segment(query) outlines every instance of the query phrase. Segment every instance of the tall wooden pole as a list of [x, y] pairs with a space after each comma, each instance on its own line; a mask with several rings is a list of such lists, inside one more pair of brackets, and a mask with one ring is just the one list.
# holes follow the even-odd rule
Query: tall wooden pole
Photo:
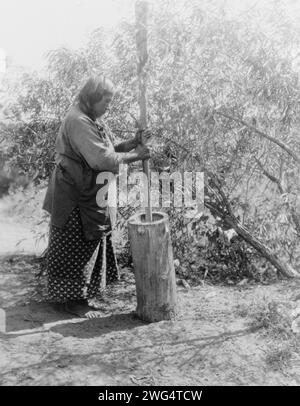
[[[148, 59], [147, 40], [147, 29], [148, 9], [148, 5], [147, 1], [140, 1], [140, 0], [135, 3], [136, 31], [137, 61], [138, 89], [138, 97], [140, 113], [139, 124], [141, 130], [147, 128], [147, 75], [145, 68]], [[150, 187], [151, 189], [151, 176], [149, 160], [143, 160], [143, 170], [147, 177], [147, 181], [148, 199], [146, 207], [146, 221], [151, 223], [152, 219], [151, 198]]]
[[[150, 190], [150, 176], [149, 161], [143, 161], [143, 169], [148, 179], [148, 205], [146, 208], [146, 214], [137, 214], [131, 217], [128, 221], [128, 229], [134, 268], [137, 294], [137, 306], [136, 313], [142, 320], [153, 322], [164, 320], [174, 320], [177, 315], [177, 299], [173, 256], [168, 218], [167, 213], [154, 212], [152, 213], [150, 201], [151, 197]], [[138, 62], [137, 64], [140, 116], [139, 126], [141, 130], [147, 127], [147, 100], [146, 86], [147, 80], [145, 66], [148, 58], [147, 47], [147, 20], [148, 6], [146, 1], [138, 0], [135, 5], [136, 21], [136, 38]]]

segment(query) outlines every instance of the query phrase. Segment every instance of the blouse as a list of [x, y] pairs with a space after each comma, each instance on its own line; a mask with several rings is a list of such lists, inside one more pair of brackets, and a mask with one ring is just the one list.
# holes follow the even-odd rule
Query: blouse
[[111, 138], [96, 121], [92, 119], [80, 109], [78, 105], [74, 105], [70, 110], [62, 122], [56, 141], [56, 165], [50, 180], [42, 208], [51, 214], [51, 224], [60, 228], [64, 227], [71, 212], [75, 207], [79, 207], [84, 236], [87, 240], [100, 239], [104, 229], [110, 226], [109, 211], [105, 208], [101, 208], [97, 205], [96, 196], [99, 190], [105, 184], [96, 184], [96, 178], [101, 171], [117, 173], [122, 159], [120, 153], [116, 153]]

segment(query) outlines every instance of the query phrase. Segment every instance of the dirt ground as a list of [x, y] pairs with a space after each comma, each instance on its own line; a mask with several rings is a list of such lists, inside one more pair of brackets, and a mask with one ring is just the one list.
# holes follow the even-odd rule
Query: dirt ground
[[261, 333], [261, 329], [249, 324], [247, 309], [256, 303], [273, 300], [284, 300], [300, 291], [298, 281], [283, 281], [268, 286], [247, 284], [239, 287], [211, 286], [206, 284], [188, 289], [178, 285], [178, 297], [180, 312], [178, 320], [147, 324], [137, 319], [134, 314], [136, 304], [134, 278], [131, 270], [123, 268], [120, 281], [108, 289], [102, 303], [101, 318], [91, 320], [75, 318], [54, 308], [45, 302], [45, 277], [37, 278], [39, 267], [34, 256], [24, 255], [1, 256], [0, 263], [1, 284], [0, 311], [0, 384], [5, 385], [135, 385], [204, 385], [300, 385], [300, 356], [295, 352], [287, 367], [273, 368], [265, 360], [272, 343]]

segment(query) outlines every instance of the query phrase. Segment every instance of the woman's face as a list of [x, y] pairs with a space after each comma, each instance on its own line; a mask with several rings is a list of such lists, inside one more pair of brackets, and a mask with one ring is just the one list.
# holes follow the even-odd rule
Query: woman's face
[[111, 94], [107, 94], [102, 97], [102, 99], [97, 103], [95, 103], [93, 107], [94, 113], [97, 118], [103, 115], [106, 111], [110, 102], [111, 102], [113, 96]]

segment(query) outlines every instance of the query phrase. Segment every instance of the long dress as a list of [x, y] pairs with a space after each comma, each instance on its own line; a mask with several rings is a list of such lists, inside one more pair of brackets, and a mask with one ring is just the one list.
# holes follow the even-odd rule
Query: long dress
[[[101, 289], [101, 273], [103, 270], [103, 238], [96, 240], [86, 240], [83, 234], [79, 208], [77, 207], [72, 211], [64, 228], [62, 229], [55, 226], [51, 226], [47, 258], [48, 288], [48, 294], [49, 300], [57, 302], [65, 302], [69, 300], [79, 300], [85, 298], [93, 298], [97, 296]], [[111, 234], [103, 237], [106, 238], [106, 283], [109, 284], [119, 279], [118, 268], [111, 240]]]
[[98, 207], [96, 201], [96, 193], [103, 185], [97, 184], [96, 180], [98, 173], [105, 171], [117, 172], [120, 161], [120, 154], [116, 153], [111, 140], [97, 122], [93, 120], [81, 110], [78, 106], [74, 106], [64, 120], [60, 129], [56, 144], [56, 166], [47, 190], [43, 208], [51, 214], [50, 231], [47, 255], [48, 293], [49, 301], [62, 302], [96, 297], [101, 288], [102, 271], [106, 272], [106, 279], [107, 285], [119, 279], [119, 273], [111, 237], [111, 225], [108, 209]]

